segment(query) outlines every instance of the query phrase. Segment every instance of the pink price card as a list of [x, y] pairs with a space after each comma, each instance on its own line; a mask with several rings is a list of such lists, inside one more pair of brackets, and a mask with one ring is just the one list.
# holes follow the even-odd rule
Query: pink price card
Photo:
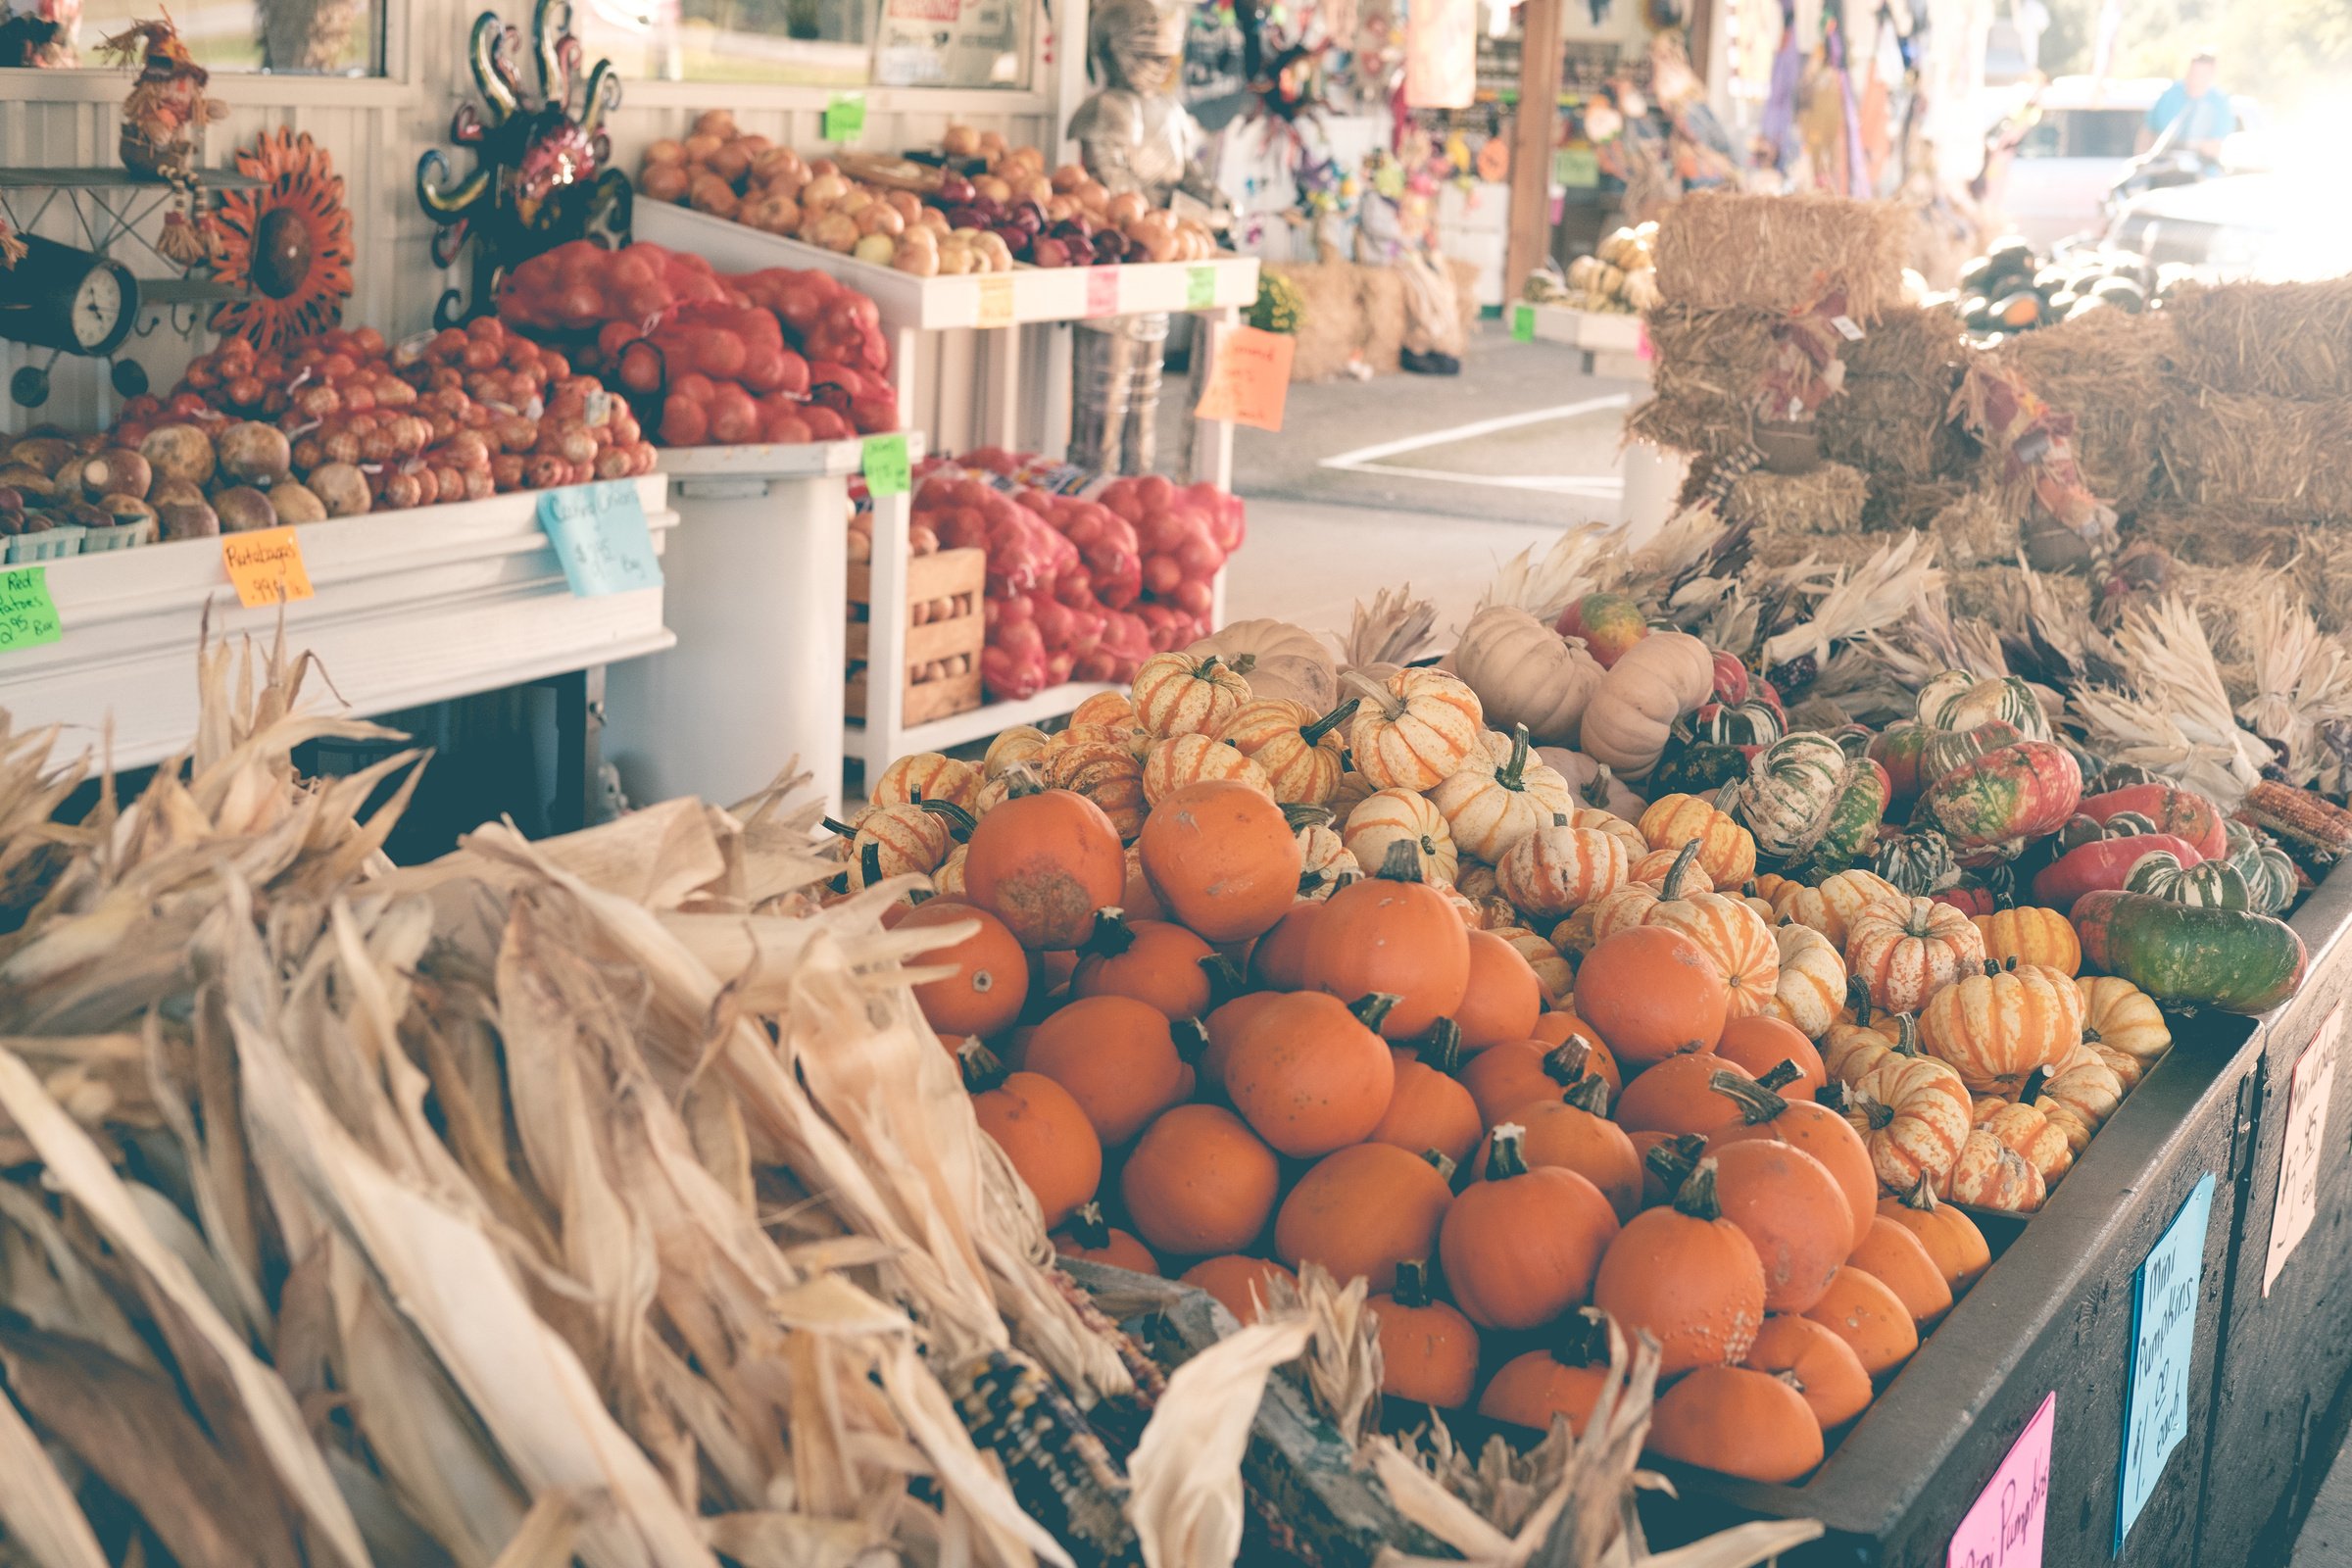
[[1102, 266], [1090, 270], [1087, 276], [1085, 313], [1088, 319], [1119, 315], [1120, 276], [1117, 266]]
[[2051, 1457], [2055, 1419], [2055, 1391], [2044, 1398], [1960, 1524], [1947, 1549], [1947, 1568], [2041, 1568], [2051, 1479]]
[[1637, 351], [1638, 358], [1644, 362], [1654, 361], [1655, 354], [1651, 338], [1645, 320], [1639, 322], [1639, 331]]

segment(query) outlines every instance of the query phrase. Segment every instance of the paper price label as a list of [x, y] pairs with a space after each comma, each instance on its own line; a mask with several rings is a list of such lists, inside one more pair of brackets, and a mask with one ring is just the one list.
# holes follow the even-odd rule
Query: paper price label
[[548, 491], [538, 499], [539, 521], [553, 544], [571, 590], [576, 597], [598, 597], [662, 586], [663, 579], [640, 498], [632, 481], [615, 481]]
[[47, 584], [45, 566], [32, 565], [0, 572], [0, 653], [57, 643], [62, 639], [62, 624]]
[[1514, 305], [1511, 321], [1511, 335], [1513, 342], [1530, 343], [1536, 340], [1534, 308], [1531, 304], [1521, 303]]
[[1597, 153], [1590, 148], [1564, 148], [1556, 151], [1553, 160], [1553, 182], [1565, 187], [1582, 189], [1597, 187], [1600, 172]]
[[903, 432], [866, 437], [862, 444], [861, 468], [869, 496], [882, 497], [906, 494], [910, 489], [911, 479], [907, 438]]
[[1865, 335], [1863, 329], [1847, 316], [1840, 315], [1832, 318], [1831, 326], [1848, 341], [1861, 341]]
[[1090, 318], [1119, 315], [1120, 270], [1115, 265], [1090, 269], [1086, 283], [1086, 316]]
[[1210, 266], [1195, 266], [1188, 270], [1186, 284], [1186, 309], [1193, 310], [1211, 308], [1215, 302], [1215, 271]]
[[2324, 1022], [2292, 1069], [2282, 1156], [2265, 1267], [2264, 1293], [2266, 1297], [2316, 1218], [2319, 1182], [2325, 1160], [2325, 1140], [2344, 1009], [2340, 1002]]
[[1290, 335], [1239, 325], [1219, 329], [1204, 390], [1196, 410], [1197, 417], [1231, 421], [1274, 432], [1281, 428], [1297, 340]]
[[2162, 1475], [2167, 1458], [2186, 1433], [2189, 1388], [2202, 1264], [2216, 1178], [2209, 1171], [2203, 1175], [2134, 1275], [2132, 1360], [2128, 1373], [2115, 1548], [2120, 1555], [2131, 1528]]
[[1655, 361], [1655, 353], [1646, 321], [1641, 321], [1638, 327], [1637, 358], [1645, 362]]
[[834, 142], [848, 142], [857, 140], [862, 135], [865, 120], [865, 102], [862, 93], [834, 94], [823, 113], [822, 133], [823, 139]]
[[2055, 1419], [2054, 1390], [2041, 1403], [1963, 1519], [1947, 1548], [1947, 1568], [2041, 1568], [2051, 1476], [2051, 1457]]
[[1011, 325], [1014, 317], [1013, 280], [1009, 274], [999, 273], [979, 276], [976, 325], [982, 328], [994, 328]]
[[314, 595], [294, 527], [289, 526], [221, 536], [220, 541], [225, 569], [243, 607], [257, 609], [313, 599]]

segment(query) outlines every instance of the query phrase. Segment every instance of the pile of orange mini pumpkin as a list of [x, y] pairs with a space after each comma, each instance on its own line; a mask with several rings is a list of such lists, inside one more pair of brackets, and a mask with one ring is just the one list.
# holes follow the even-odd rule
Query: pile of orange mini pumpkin
[[[1247, 671], [1196, 654], [1164, 654], [1145, 663], [1130, 694], [1092, 698], [1059, 735], [1008, 730], [978, 767], [931, 753], [894, 762], [853, 828], [848, 885], [921, 871], [938, 891], [892, 910], [897, 926], [973, 924], [974, 933], [929, 953], [917, 999], [1065, 1254], [1197, 1283], [1246, 1320], [1273, 1276], [1311, 1262], [1372, 1291], [1389, 1395], [1537, 1430], [1584, 1420], [1606, 1368], [1606, 1321], [1662, 1348], [1651, 1452], [1756, 1480], [1803, 1477], [1990, 1261], [1985, 1238], [1959, 1204], [2030, 1208], [2169, 1038], [2155, 1004], [2120, 978], [2075, 978], [2072, 929], [2050, 909], [1968, 916], [1855, 869], [1810, 884], [1756, 880], [1748, 832], [1703, 800], [1668, 795], [1626, 819], [1588, 805], [1517, 739], [1487, 732], [1470, 689], [1439, 670], [1396, 670], [1337, 715], [1250, 691]], [[1970, 1044], [2020, 995], [2069, 1047], [2025, 1094]], [[1414, 817], [1426, 808], [1457, 850], [1442, 870]]]

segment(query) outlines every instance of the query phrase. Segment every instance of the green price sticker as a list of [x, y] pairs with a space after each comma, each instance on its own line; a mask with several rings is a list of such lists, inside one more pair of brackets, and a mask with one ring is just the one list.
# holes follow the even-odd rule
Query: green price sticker
[[57, 643], [63, 638], [60, 619], [46, 581], [46, 567], [36, 565], [0, 572], [0, 653]]
[[910, 488], [911, 477], [907, 438], [903, 432], [865, 437], [862, 448], [861, 467], [869, 495], [877, 498], [906, 494]]
[[824, 112], [822, 131], [823, 139], [833, 142], [851, 142], [861, 137], [865, 122], [865, 102], [861, 92], [833, 95]]
[[1194, 266], [1188, 271], [1186, 289], [1187, 310], [1204, 309], [1213, 306], [1215, 297], [1215, 272], [1211, 266]]
[[1562, 148], [1555, 151], [1553, 162], [1553, 181], [1561, 186], [1571, 188], [1594, 188], [1599, 183], [1599, 167], [1597, 154], [1592, 148]]
[[1511, 335], [1514, 342], [1529, 343], [1535, 342], [1535, 324], [1534, 306], [1523, 303], [1514, 307], [1511, 327]]

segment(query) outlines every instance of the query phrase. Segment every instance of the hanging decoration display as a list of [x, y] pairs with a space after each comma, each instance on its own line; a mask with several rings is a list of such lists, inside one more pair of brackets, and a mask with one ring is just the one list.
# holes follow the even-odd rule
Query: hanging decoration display
[[227, 194], [213, 220], [217, 238], [216, 277], [245, 291], [244, 296], [219, 306], [210, 319], [215, 331], [244, 338], [264, 352], [337, 324], [353, 289], [354, 244], [342, 178], [333, 172], [329, 155], [309, 136], [279, 127], [234, 155], [239, 172], [262, 182], [256, 189]]
[[437, 266], [450, 267], [471, 246], [468, 287], [445, 291], [434, 312], [442, 327], [492, 312], [499, 283], [514, 266], [558, 245], [584, 238], [624, 241], [630, 225], [631, 190], [622, 172], [606, 167], [611, 148], [602, 124], [619, 103], [621, 86], [609, 61], [599, 61], [589, 73], [576, 110], [571, 100], [583, 50], [569, 27], [568, 0], [535, 0], [530, 40], [537, 89], [522, 84], [514, 57], [520, 46], [516, 33], [490, 11], [476, 17], [467, 57], [484, 108], [465, 103], [452, 119], [451, 140], [475, 152], [476, 168], [454, 181], [442, 152], [429, 149], [419, 160], [416, 181], [419, 203], [438, 226], [432, 253]]

